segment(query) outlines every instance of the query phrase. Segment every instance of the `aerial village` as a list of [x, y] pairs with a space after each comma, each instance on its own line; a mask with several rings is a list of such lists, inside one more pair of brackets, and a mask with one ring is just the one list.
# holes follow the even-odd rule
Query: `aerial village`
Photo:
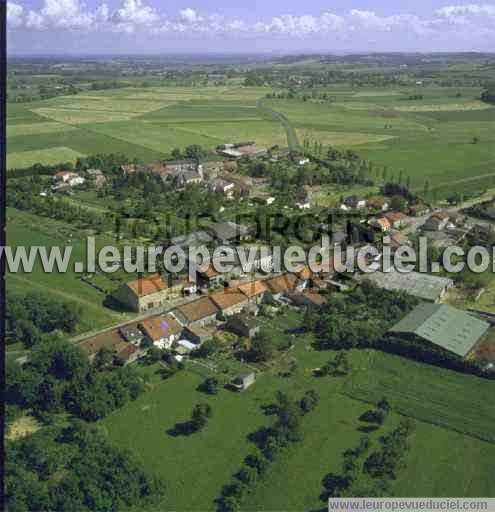
[[[91, 359], [100, 351], [111, 349], [122, 364], [131, 363], [145, 356], [152, 347], [172, 355], [176, 362], [181, 363], [208, 341], [228, 333], [233, 355], [240, 340], [253, 340], [263, 324], [260, 314], [274, 316], [281, 309], [292, 308], [306, 311], [323, 312], [328, 306], [328, 297], [354, 289], [365, 280], [384, 290], [402, 291], [419, 299], [420, 303], [414, 311], [390, 330], [394, 336], [414, 337], [435, 345], [461, 359], [483, 354], [481, 361], [484, 373], [494, 371], [493, 351], [487, 349], [491, 323], [495, 321], [490, 315], [456, 309], [446, 300], [455, 288], [455, 280], [449, 277], [417, 272], [402, 273], [392, 268], [381, 268], [380, 254], [371, 263], [376, 266], [372, 274], [337, 272], [333, 266], [327, 272], [315, 273], [306, 265], [297, 273], [265, 271], [272, 265], [271, 256], [257, 257], [253, 273], [245, 274], [238, 259], [230, 272], [218, 273], [211, 263], [206, 271], [198, 273], [193, 283], [186, 275], [172, 275], [161, 272], [124, 282], [112, 294], [112, 300], [135, 315], [133, 319], [84, 339], [81, 346]], [[343, 215], [352, 214], [364, 233], [372, 234], [368, 240], [388, 238], [392, 254], [402, 246], [412, 245], [417, 236], [424, 236], [433, 247], [441, 248], [473, 238], [491, 235], [491, 225], [469, 221], [460, 209], [453, 207], [440, 210], [422, 202], [408, 203], [406, 199], [396, 195], [376, 194], [365, 196], [351, 195], [342, 197], [339, 205], [334, 210]], [[202, 186], [230, 201], [251, 201], [257, 178], [247, 178], [236, 173], [239, 159], [279, 161], [285, 159], [299, 167], [311, 165], [311, 157], [258, 147], [254, 142], [217, 146], [216, 153], [220, 160], [201, 162], [192, 159], [149, 165], [124, 164], [120, 169], [124, 175], [151, 174], [181, 190], [192, 184]], [[186, 248], [192, 245], [212, 247], [225, 246], [265, 246], [258, 238], [252, 225], [246, 225], [227, 220], [169, 238], [163, 245]], [[96, 169], [89, 169], [81, 173], [65, 171], [55, 173], [53, 191], [70, 193], [72, 188], [89, 179], [97, 189], [106, 182], [105, 174]], [[335, 246], [360, 248], [366, 245], [366, 236], [355, 237], [343, 223], [338, 228], [321, 223], [314, 226], [315, 231], [330, 236], [331, 246], [328, 257]], [[316, 206], [311, 187], [304, 187], [296, 195], [292, 211], [310, 211]], [[268, 206], [277, 201], [273, 195], [265, 193], [255, 199]], [[231, 380], [238, 383], [238, 375]]]

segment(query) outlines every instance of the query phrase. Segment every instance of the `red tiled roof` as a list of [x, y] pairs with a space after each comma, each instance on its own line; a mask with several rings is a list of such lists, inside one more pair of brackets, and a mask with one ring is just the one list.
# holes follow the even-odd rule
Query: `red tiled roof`
[[392, 223], [400, 220], [404, 220], [408, 218], [407, 217], [404, 213], [400, 212], [392, 212], [385, 215], [385, 217]]
[[386, 229], [391, 227], [388, 219], [383, 217], [383, 218], [376, 219], [376, 224], [378, 224], [381, 228], [385, 228]]
[[199, 274], [209, 279], [218, 275], [219, 275], [219, 272], [215, 270], [215, 269], [211, 263], [206, 270], [207, 271], [201, 272]]
[[193, 322], [201, 319], [206, 317], [215, 315], [218, 311], [218, 309], [214, 302], [208, 297], [205, 296], [192, 302], [177, 307], [177, 311], [181, 313], [188, 322]]
[[121, 359], [125, 361], [127, 361], [138, 349], [136, 346], [131, 343], [125, 343], [126, 346], [121, 349], [121, 350], [117, 351], [117, 356]]
[[247, 298], [244, 294], [237, 290], [225, 289], [214, 293], [210, 295], [211, 300], [213, 301], [220, 310], [225, 310], [236, 305], [247, 302]]
[[134, 293], [140, 297], [146, 296], [163, 290], [167, 288], [167, 286], [164, 282], [159, 274], [154, 274], [145, 278], [141, 278], [130, 282], [126, 284]]
[[297, 283], [297, 278], [292, 274], [283, 274], [283, 275], [268, 279], [265, 283], [272, 292], [277, 293], [291, 292], [295, 290]]
[[327, 300], [323, 295], [316, 292], [309, 291], [305, 291], [301, 293], [307, 300], [318, 306], [322, 306], [326, 304], [327, 304]]
[[140, 323], [141, 327], [152, 341], [156, 341], [167, 336], [180, 334], [182, 328], [175, 318], [170, 315], [158, 315], [144, 319]]
[[313, 275], [313, 273], [310, 268], [309, 266], [305, 265], [301, 271], [294, 273], [301, 279], [306, 280], [310, 279]]
[[78, 346], [89, 356], [96, 354], [100, 349], [105, 348], [117, 348], [120, 344], [127, 345], [127, 344], [123, 339], [118, 331], [119, 330], [111, 330], [84, 341]]
[[238, 290], [249, 298], [264, 294], [267, 290], [267, 288], [263, 281], [257, 280], [253, 281], [236, 286]]

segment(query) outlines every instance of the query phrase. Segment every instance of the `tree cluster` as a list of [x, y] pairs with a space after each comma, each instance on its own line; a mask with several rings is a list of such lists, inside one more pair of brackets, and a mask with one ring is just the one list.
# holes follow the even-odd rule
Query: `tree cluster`
[[21, 341], [28, 349], [39, 343], [49, 334], [57, 330], [67, 333], [73, 333], [81, 315], [81, 307], [55, 298], [45, 293], [32, 291], [24, 294], [10, 293], [6, 308], [6, 321], [7, 341]]
[[14, 512], [49, 510], [62, 512], [116, 510], [135, 506], [143, 507], [156, 505], [156, 500], [165, 492], [163, 483], [150, 474], [130, 452], [115, 447], [99, 430], [82, 422], [74, 421], [66, 428], [54, 427], [47, 427], [27, 437], [6, 443], [6, 498], [8, 510]]
[[370, 347], [377, 347], [388, 328], [410, 311], [418, 303], [417, 299], [403, 292], [399, 292], [384, 290], [365, 280], [357, 289], [345, 296], [339, 295], [330, 295], [328, 311], [323, 314], [315, 327], [317, 348], [321, 350], [328, 349], [344, 349]]
[[38, 415], [67, 411], [84, 420], [93, 421], [100, 419], [139, 395], [143, 388], [142, 380], [131, 367], [116, 368], [111, 371], [99, 372], [89, 362], [85, 354], [76, 346], [61, 339], [54, 338], [34, 347], [30, 354], [28, 362], [23, 365], [11, 364], [8, 368], [5, 398], [7, 403], [31, 409]]

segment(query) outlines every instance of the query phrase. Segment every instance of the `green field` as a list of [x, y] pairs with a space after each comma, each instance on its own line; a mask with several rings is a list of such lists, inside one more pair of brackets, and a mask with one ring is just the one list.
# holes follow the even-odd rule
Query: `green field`
[[7, 168], [25, 168], [41, 162], [47, 165], [53, 165], [64, 162], [75, 162], [80, 157], [84, 156], [83, 154], [68, 147], [60, 147], [52, 147], [48, 149], [31, 150], [16, 152], [9, 152], [7, 156]]
[[[401, 171], [404, 179], [409, 177], [414, 188], [422, 192], [425, 180], [429, 181], [431, 190], [435, 189], [440, 196], [462, 189], [468, 184], [467, 191], [486, 189], [487, 178], [495, 172], [495, 110], [478, 100], [480, 91], [476, 89], [459, 89], [461, 97], [457, 97], [452, 90], [438, 87], [418, 90], [425, 96], [422, 100], [406, 100], [408, 92], [394, 89], [377, 91], [372, 89], [355, 93], [343, 90], [329, 91], [329, 95], [336, 99], [332, 102], [317, 102], [294, 100], [266, 100], [266, 105], [286, 116], [296, 129], [300, 140], [306, 140], [342, 148], [351, 147], [364, 157], [379, 165], [387, 166], [389, 170], [397, 175]], [[476, 136], [478, 143], [472, 143]]]
[[[82, 308], [83, 314], [78, 329], [82, 332], [98, 328], [125, 320], [125, 315], [111, 311], [102, 305], [106, 296], [79, 279], [79, 275], [74, 272], [74, 261], [85, 261], [86, 245], [81, 233], [66, 224], [49, 219], [41, 219], [33, 215], [13, 209], [7, 209], [7, 239], [8, 245], [14, 248], [18, 246], [25, 246], [28, 252], [31, 246], [44, 246], [49, 251], [50, 247], [58, 246], [62, 249], [71, 244], [73, 248], [67, 273], [54, 272], [45, 274], [38, 257], [32, 272], [25, 272], [7, 273], [7, 291], [22, 290], [36, 290], [49, 293], [56, 297], [76, 304]], [[108, 244], [110, 240], [98, 237], [97, 242], [98, 247]], [[72, 241], [67, 240], [71, 233], [75, 234]]]
[[[275, 392], [281, 389], [295, 398], [307, 389], [316, 389], [321, 397], [318, 407], [303, 419], [303, 442], [295, 444], [280, 458], [275, 461], [262, 481], [258, 483], [241, 508], [245, 510], [319, 510], [325, 506], [319, 499], [322, 477], [330, 471], [340, 472], [343, 451], [356, 445], [361, 435], [358, 417], [370, 407], [361, 398], [355, 399], [347, 395], [345, 379], [315, 378], [312, 371], [332, 357], [332, 352], [317, 352], [309, 349], [310, 337], [300, 336], [290, 357], [297, 357], [299, 369], [289, 378], [281, 378], [274, 370], [260, 375], [251, 389], [239, 395], [222, 389], [217, 396], [209, 397], [195, 390], [207, 372], [186, 371], [164, 381], [153, 375], [151, 388], [137, 400], [103, 420], [100, 424], [115, 443], [133, 448], [150, 469], [161, 475], [168, 484], [168, 491], [161, 508], [169, 510], [214, 510], [220, 489], [231, 481], [232, 475], [240, 468], [243, 458], [255, 448], [245, 437], [260, 427], [270, 425], [271, 418], [262, 414], [261, 406], [272, 403]], [[396, 496], [495, 496], [495, 486], [489, 475], [495, 470], [495, 445], [427, 422], [419, 421], [407, 462], [407, 466], [393, 486]], [[421, 375], [424, 390], [443, 388], [442, 402], [430, 407], [440, 415], [461, 405], [463, 414], [455, 417], [457, 430], [464, 426], [464, 418], [478, 409], [494, 422], [488, 410], [493, 401], [482, 404], [476, 399], [470, 407], [467, 399], [459, 399], [460, 386], [464, 397], [472, 397], [483, 388], [477, 379], [449, 372], [446, 379], [443, 370], [420, 365], [421, 371], [416, 363], [373, 351], [354, 351], [351, 355], [353, 369], [349, 382], [364, 379], [372, 388], [375, 381], [390, 383], [382, 391], [395, 408], [387, 428], [392, 428], [399, 418], [400, 407], [409, 404], [418, 420], [423, 416], [422, 409], [416, 409], [415, 397], [407, 391], [407, 382], [416, 382], [413, 375]], [[194, 405], [200, 401], [208, 401], [213, 409], [213, 416], [205, 430], [188, 437], [172, 437], [166, 432], [177, 422], [187, 420]], [[397, 384], [393, 371], [374, 374], [372, 369], [378, 366], [393, 369], [403, 378], [402, 401], [396, 398], [400, 393], [390, 389]], [[293, 325], [298, 318], [284, 315], [275, 321], [282, 337], [283, 327]], [[486, 399], [490, 400], [490, 382], [484, 382]], [[155, 367], [144, 367], [143, 371], [152, 376]], [[376, 440], [383, 430], [370, 435]], [[479, 424], [486, 425], [486, 418]]]
[[365, 370], [355, 373], [343, 390], [350, 397], [369, 402], [377, 402], [385, 395], [395, 411], [416, 418], [426, 422], [445, 427], [495, 444], [495, 382], [426, 365], [412, 362], [396, 356], [384, 356], [376, 353]]
[[138, 158], [146, 162], [161, 160], [175, 148], [184, 148], [188, 145], [197, 144], [211, 150], [220, 143], [243, 140], [255, 140], [261, 145], [286, 145], [285, 132], [279, 123], [265, 120], [256, 107], [256, 100], [266, 93], [267, 89], [261, 88], [204, 86], [206, 87], [161, 87], [133, 88], [88, 92], [24, 104], [8, 104], [8, 168], [27, 166], [35, 163], [52, 164], [64, 161], [74, 162], [78, 156], [106, 152], [122, 153], [132, 158]]
[[[67, 161], [75, 161], [76, 156], [105, 152], [120, 152], [147, 162], [163, 159], [173, 149], [197, 143], [210, 150], [222, 142], [254, 140], [262, 146], [287, 145], [286, 133], [279, 120], [268, 119], [255, 104], [267, 94], [269, 88], [233, 86], [205, 86], [201, 87], [159, 87], [133, 88], [88, 92], [25, 104], [10, 104], [8, 111], [8, 168], [19, 167], [38, 162], [52, 164], [64, 156]], [[263, 102], [265, 107], [284, 115], [296, 131], [300, 142], [306, 139], [341, 148], [351, 147], [376, 164], [387, 166], [391, 172], [409, 179], [416, 190], [422, 192], [425, 180], [429, 180], [431, 190], [442, 196], [455, 190], [478, 191], [488, 187], [490, 177], [495, 171], [495, 109], [479, 101], [480, 88], [370, 88], [358, 91], [341, 87], [321, 89], [329, 94], [331, 101], [322, 102], [270, 99]], [[408, 95], [423, 94], [423, 99], [408, 100]], [[471, 143], [475, 137], [480, 141], [476, 144]]]

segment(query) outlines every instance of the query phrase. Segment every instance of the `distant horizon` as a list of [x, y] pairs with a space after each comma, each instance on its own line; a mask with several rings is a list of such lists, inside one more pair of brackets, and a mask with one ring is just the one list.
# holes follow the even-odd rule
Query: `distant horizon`
[[340, 50], [336, 51], [326, 50], [298, 50], [284, 52], [276, 50], [252, 52], [239, 50], [237, 51], [184, 51], [176, 50], [178, 51], [160, 52], [145, 52], [139, 53], [125, 52], [83, 52], [77, 53], [73, 52], [65, 53], [50, 52], [42, 53], [16, 52], [8, 52], [6, 57], [65, 57], [69, 58], [100, 57], [131, 57], [202, 56], [228, 56], [265, 57], [276, 56], [280, 57], [289, 56], [301, 57], [310, 56], [335, 56], [340, 57], [362, 55], [370, 56], [377, 55], [476, 55], [491, 55], [495, 56], [495, 51], [484, 51], [470, 50], [458, 51], [454, 50], [410, 51], [391, 51]]

